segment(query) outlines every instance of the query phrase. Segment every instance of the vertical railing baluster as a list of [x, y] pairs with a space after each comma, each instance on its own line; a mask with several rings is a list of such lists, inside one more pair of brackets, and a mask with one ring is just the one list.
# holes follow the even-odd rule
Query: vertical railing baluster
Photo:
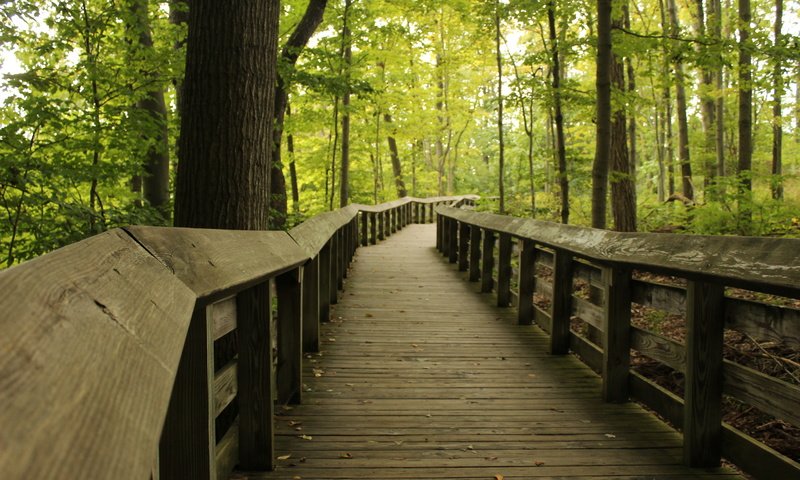
[[450, 219], [449, 223], [448, 236], [448, 259], [449, 263], [456, 263], [458, 259], [458, 222], [454, 219]]
[[302, 292], [303, 307], [302, 305], [303, 319], [303, 352], [319, 352], [320, 296], [319, 266], [320, 262], [320, 255], [318, 254], [305, 265], [303, 273]]
[[518, 287], [519, 291], [518, 300], [518, 324], [523, 325], [532, 325], [534, 314], [534, 306], [533, 297], [535, 290], [535, 273], [536, 251], [535, 243], [532, 240], [522, 239], [522, 247], [519, 258], [519, 266]]
[[467, 271], [469, 264], [469, 224], [463, 222], [459, 222], [459, 239], [458, 262], [459, 271]]
[[566, 354], [569, 349], [569, 340], [571, 309], [573, 288], [573, 257], [571, 253], [565, 250], [555, 249], [554, 256], [553, 293], [551, 312], [552, 323], [551, 327], [550, 346], [549, 350], [551, 354]]
[[489, 293], [493, 291], [494, 287], [493, 271], [494, 263], [494, 249], [496, 237], [495, 233], [491, 230], [485, 229], [483, 232], [482, 267], [481, 276], [481, 293]]
[[360, 216], [361, 222], [361, 246], [367, 246], [369, 241], [368, 236], [368, 214], [365, 212], [361, 212]]
[[323, 247], [320, 251], [319, 256], [319, 311], [319, 322], [326, 322], [330, 320], [331, 290], [331, 280], [333, 276], [332, 269], [332, 239], [330, 239]]
[[278, 304], [278, 336], [277, 365], [277, 401], [282, 404], [296, 404], [301, 402], [302, 388], [302, 322], [300, 281], [302, 281], [302, 269], [296, 269], [277, 276], [275, 280]]
[[[274, 466], [274, 443], [273, 402], [272, 330], [269, 282], [265, 282], [239, 293], [236, 300], [238, 342], [239, 346], [237, 371], [239, 419], [239, 466], [247, 470], [272, 470]], [[196, 478], [185, 471], [179, 478]], [[299, 297], [299, 289], [295, 296]]]
[[510, 234], [506, 233], [500, 233], [499, 238], [498, 267], [497, 302], [497, 307], [505, 307], [509, 306], [511, 302], [510, 289], [510, 284], [512, 272], [511, 264], [512, 248], [512, 238]]
[[441, 221], [442, 229], [442, 245], [441, 252], [444, 257], [449, 257], [450, 237], [450, 225], [451, 219], [447, 217], [439, 216], [436, 220], [438, 225]]
[[602, 340], [603, 346], [603, 360], [602, 371], [603, 381], [602, 396], [605, 402], [624, 402], [628, 400], [628, 380], [630, 365], [630, 332], [631, 310], [631, 270], [620, 266], [615, 265], [602, 267], [602, 282], [605, 288]]
[[687, 285], [687, 300], [686, 323], [687, 331], [686, 348], [687, 358], [685, 378], [684, 411], [684, 443], [683, 454], [685, 464], [694, 467], [715, 467], [720, 465], [722, 431], [721, 416], [723, 360], [724, 306], [724, 287], [719, 284], [690, 280]]
[[469, 225], [470, 233], [470, 247], [469, 270], [469, 281], [476, 282], [480, 279], [481, 237], [481, 232], [480, 228], [474, 225]]
[[377, 244], [377, 217], [378, 217], [376, 212], [370, 212], [369, 216], [370, 218], [370, 244], [375, 245]]

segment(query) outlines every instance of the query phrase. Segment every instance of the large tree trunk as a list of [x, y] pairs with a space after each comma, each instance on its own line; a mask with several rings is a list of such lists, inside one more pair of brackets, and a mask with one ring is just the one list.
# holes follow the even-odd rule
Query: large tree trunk
[[565, 224], [569, 223], [569, 181], [567, 171], [563, 115], [560, 86], [561, 80], [561, 68], [560, 63], [558, 39], [555, 22], [555, 2], [551, 0], [548, 3], [548, 17], [549, 35], [551, 44], [552, 62], [553, 63], [551, 71], [552, 76], [553, 98], [554, 102], [555, 138], [557, 152], [561, 207], [561, 221]]
[[[684, 196], [689, 199], [694, 199], [694, 189], [692, 179], [692, 172], [690, 158], [688, 131], [687, 108], [685, 88], [685, 77], [683, 63], [679, 56], [674, 56], [674, 68], [676, 79], [676, 90], [677, 110], [679, 137], [679, 156], [682, 181], [682, 191]], [[671, 38], [678, 39], [680, 28], [675, 0], [669, 0], [669, 13], [671, 22]]]
[[597, 0], [597, 7], [598, 13], [596, 77], [597, 105], [596, 151], [592, 171], [592, 227], [606, 229], [608, 181], [608, 172], [610, 163], [612, 127], [611, 116], [611, 83], [612, 45], [611, 31], [612, 19], [612, 0]]
[[384, 119], [387, 125], [390, 130], [387, 136], [387, 140], [390, 152], [393, 173], [398, 197], [402, 198], [407, 196], [407, 190], [402, 175], [402, 168], [397, 145], [394, 135], [394, 131], [391, 127], [392, 123], [392, 118], [390, 114], [385, 114]]
[[[287, 136], [287, 152], [289, 156], [289, 162], [290, 176], [292, 195], [292, 209], [295, 214], [299, 214], [300, 210], [299, 201], [299, 191], [296, 167], [294, 141], [294, 137], [290, 132]], [[288, 118], [291, 114], [290, 105], [287, 102], [286, 111], [286, 117]]]
[[180, 140], [175, 212], [176, 226], [258, 230], [266, 230], [269, 192], [269, 172], [276, 73], [279, 2], [265, 2], [254, 0], [192, 0], [189, 16], [189, 30]]
[[[612, 115], [611, 152], [611, 165], [610, 174], [612, 209], [615, 230], [631, 232], [636, 231], [636, 210], [635, 187], [631, 171], [630, 159], [627, 134], [628, 129], [625, 108], [621, 106], [613, 111]], [[625, 70], [623, 59], [614, 53], [612, 48], [611, 65], [611, 82], [614, 89], [621, 93], [625, 91]], [[613, 19], [612, 28], [618, 28], [622, 26], [622, 19]]]
[[[179, 27], [186, 27], [188, 24], [189, 11], [188, 10], [188, 0], [169, 0], [169, 20], [172, 25]], [[180, 113], [182, 109], [183, 80], [179, 77], [174, 79], [174, 83], [176, 98], [177, 111]], [[175, 50], [180, 51], [185, 48], [186, 38], [178, 39], [173, 46]]]
[[[751, 17], [751, 11], [750, 0], [738, 0], [740, 26], [739, 35], [740, 40], [739, 47], [739, 135], [738, 166], [740, 178], [740, 185], [744, 196], [748, 196], [752, 188], [751, 168], [752, 164], [752, 64], [750, 49], [752, 46], [749, 40], [750, 35], [749, 28]], [[749, 210], [744, 213], [749, 217]], [[750, 209], [748, 204], [745, 210]]]
[[[303, 50], [323, 19], [325, 9], [327, 4], [327, 0], [310, 0], [305, 12], [281, 51], [281, 64], [284, 69], [284, 74], [278, 73], [277, 85], [275, 93], [274, 121], [271, 172], [270, 229], [282, 229], [285, 225], [287, 214], [287, 204], [286, 185], [281, 158], [281, 146], [291, 78], [287, 73], [291, 72]], [[295, 168], [293, 162], [290, 168]], [[296, 183], [296, 176], [292, 181]], [[293, 190], [293, 201], [295, 192]]]
[[[143, 163], [144, 171], [142, 182], [142, 188], [145, 200], [153, 207], [159, 211], [166, 221], [170, 220], [169, 201], [169, 153], [167, 111], [163, 90], [159, 88], [151, 88], [146, 92], [145, 97], [137, 102], [136, 108], [143, 112], [147, 119], [149, 124], [155, 125], [155, 128], [147, 129], [148, 133], [154, 134]], [[147, 0], [133, 0], [130, 5], [131, 11], [131, 22], [130, 26], [138, 39], [138, 48], [144, 51], [153, 51], [153, 43], [150, 26]], [[143, 77], [147, 78], [147, 83], [158, 87], [157, 75], [155, 72], [142, 72]]]
[[[715, 137], [716, 143], [715, 147], [717, 170], [717, 176], [722, 177], [726, 175], [725, 160], [724, 116], [724, 110], [725, 98], [723, 78], [725, 67], [720, 57], [719, 62], [714, 72], [714, 82], [716, 91], [715, 108], [716, 132]], [[713, 30], [714, 39], [721, 45], [714, 50], [718, 55], [722, 56], [722, 8], [720, 0], [711, 0], [713, 11], [711, 22]], [[722, 195], [721, 190], [718, 194]]]
[[784, 87], [782, 67], [782, 54], [779, 50], [783, 47], [782, 32], [783, 6], [783, 0], [775, 0], [775, 21], [774, 30], [775, 62], [773, 74], [773, 132], [772, 155], [772, 198], [778, 200], [783, 200], [783, 185], [780, 177], [782, 174], [782, 138], [783, 134], [782, 123], [782, 96]]
[[[716, 110], [714, 95], [714, 75], [707, 62], [700, 67], [700, 83], [698, 94], [701, 104], [701, 113], [704, 136], [702, 162], [704, 173], [705, 198], [713, 197], [713, 190], [717, 171], [717, 157], [715, 151], [717, 147], [717, 134], [715, 114]], [[698, 36], [702, 39], [706, 34], [706, 18], [703, 0], [695, 0], [697, 13], [696, 28]], [[701, 56], [708, 56], [710, 48], [700, 44], [698, 48]]]
[[498, 104], [498, 115], [497, 119], [499, 154], [499, 171], [498, 175], [499, 191], [499, 214], [505, 214], [505, 195], [504, 174], [505, 164], [504, 149], [503, 106], [503, 90], [501, 44], [500, 0], [496, 0], [495, 8], [496, 50], [496, 57], [498, 76], [498, 90], [497, 94]]

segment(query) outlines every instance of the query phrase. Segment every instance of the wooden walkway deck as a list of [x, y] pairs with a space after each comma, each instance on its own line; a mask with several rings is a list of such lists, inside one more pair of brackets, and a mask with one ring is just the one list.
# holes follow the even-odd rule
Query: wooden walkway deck
[[595, 479], [731, 479], [740, 477], [722, 469], [700, 470], [681, 467], [681, 441], [678, 433], [636, 404], [609, 405], [600, 401], [600, 378], [573, 356], [551, 356], [546, 353], [546, 336], [536, 327], [516, 326], [514, 311], [491, 306], [489, 295], [483, 295], [436, 252], [434, 225], [411, 225], [379, 245], [359, 249], [339, 304], [334, 308], [331, 322], [322, 326], [322, 352], [305, 360], [305, 389], [303, 404], [280, 412], [277, 422], [278, 467], [275, 472], [255, 474], [236, 473], [233, 478], [314, 480], [355, 478], [396, 479], [590, 478]]

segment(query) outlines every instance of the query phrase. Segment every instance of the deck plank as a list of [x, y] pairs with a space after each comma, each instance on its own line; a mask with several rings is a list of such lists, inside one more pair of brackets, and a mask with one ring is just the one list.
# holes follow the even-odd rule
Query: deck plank
[[305, 392], [303, 405], [278, 410], [276, 454], [279, 458], [276, 472], [252, 474], [236, 473], [237, 478], [261, 479], [407, 479], [582, 478], [727, 479], [742, 478], [724, 469], [690, 469], [681, 465], [681, 436], [635, 403], [611, 404], [601, 402], [601, 380], [575, 357], [547, 355], [548, 337], [536, 326], [518, 326], [513, 309], [495, 307], [492, 295], [477, 295], [478, 284], [465, 282], [465, 275], [435, 251], [435, 225], [411, 225], [381, 244], [359, 249], [338, 305], [332, 308], [331, 321], [321, 327], [321, 353], [307, 356], [304, 363]]

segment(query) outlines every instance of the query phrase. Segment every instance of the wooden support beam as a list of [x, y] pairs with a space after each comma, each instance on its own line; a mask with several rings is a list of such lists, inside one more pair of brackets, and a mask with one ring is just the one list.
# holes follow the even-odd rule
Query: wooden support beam
[[436, 248], [440, 253], [443, 252], [443, 234], [444, 230], [443, 223], [443, 219], [440, 218], [437, 222], [436, 227]]
[[[239, 355], [237, 371], [239, 418], [239, 466], [247, 470], [272, 470], [274, 466], [274, 434], [272, 390], [272, 337], [271, 307], [269, 282], [264, 282], [237, 294], [237, 306]], [[184, 472], [181, 478], [196, 478]], [[212, 435], [211, 441], [216, 442]]]
[[450, 219], [448, 223], [449, 223], [448, 234], [448, 259], [449, 263], [456, 263], [458, 259], [458, 221]]
[[365, 211], [360, 213], [361, 229], [361, 246], [367, 246], [369, 241], [368, 236], [368, 215]]
[[512, 272], [511, 264], [512, 248], [512, 238], [510, 234], [502, 233], [499, 236], [498, 270], [497, 295], [497, 307], [506, 307], [510, 305], [511, 301], [510, 283]]
[[378, 240], [382, 241], [386, 239], [385, 231], [386, 233], [385, 224], [385, 217], [383, 212], [379, 212], [377, 213], [378, 221]]
[[553, 283], [553, 295], [551, 309], [551, 317], [552, 321], [549, 353], [554, 354], [568, 354], [572, 295], [573, 291], [573, 256], [569, 251], [557, 249], [555, 253]]
[[481, 237], [481, 229], [474, 225], [469, 226], [470, 232], [470, 241], [469, 276], [469, 281], [476, 282], [480, 279]]
[[450, 219], [446, 217], [437, 217], [436, 221], [438, 226], [441, 221], [442, 229], [442, 247], [441, 251], [442, 255], [449, 258], [450, 236], [450, 222], [456, 221]]
[[494, 249], [496, 238], [496, 234], [490, 230], [483, 230], [483, 237], [482, 261], [481, 284], [481, 293], [491, 293], [494, 287], [493, 271], [494, 263]]
[[690, 280], [687, 285], [687, 306], [686, 317], [687, 337], [686, 341], [687, 361], [685, 376], [684, 413], [683, 425], [684, 435], [684, 464], [693, 467], [715, 467], [720, 464], [722, 432], [721, 413], [723, 361], [722, 352], [724, 324], [724, 285]]
[[330, 276], [329, 291], [328, 293], [331, 305], [336, 305], [338, 302], [338, 289], [339, 269], [340, 263], [338, 258], [339, 246], [338, 236], [334, 234], [329, 241], [330, 247]]
[[518, 324], [523, 325], [531, 325], [533, 320], [534, 310], [533, 296], [535, 289], [535, 275], [536, 247], [534, 242], [526, 239], [522, 241], [522, 248], [519, 259], [519, 269], [518, 286], [519, 290], [518, 301]]
[[277, 363], [277, 399], [280, 404], [297, 404], [301, 403], [302, 387], [302, 312], [301, 293], [302, 269], [295, 269], [278, 276], [275, 280], [278, 304], [278, 340]]
[[370, 244], [375, 245], [377, 244], [377, 214], [373, 212], [369, 212], [370, 222]]
[[331, 293], [331, 280], [333, 276], [331, 265], [332, 265], [331, 245], [332, 241], [330, 239], [321, 249], [319, 255], [319, 268], [318, 272], [319, 278], [319, 322], [328, 322], [330, 318]]
[[304, 268], [302, 285], [303, 337], [303, 351], [315, 353], [319, 351], [319, 328], [320, 318], [319, 269], [320, 257], [317, 255], [307, 263]]
[[337, 286], [339, 290], [343, 290], [343, 281], [347, 276], [347, 269], [349, 261], [349, 241], [350, 237], [346, 233], [346, 227], [341, 227], [336, 234], [339, 238], [339, 250], [338, 254], [339, 266], [339, 273]]
[[469, 225], [463, 222], [459, 222], [459, 238], [458, 261], [458, 265], [459, 271], [467, 271], [469, 263], [468, 251], [469, 247]]
[[602, 267], [602, 282], [605, 287], [605, 295], [603, 311], [603, 329], [601, 333], [603, 349], [603, 359], [602, 372], [603, 380], [602, 397], [605, 402], [626, 402], [629, 396], [628, 387], [629, 383], [630, 355], [631, 290], [631, 270], [617, 265]]

